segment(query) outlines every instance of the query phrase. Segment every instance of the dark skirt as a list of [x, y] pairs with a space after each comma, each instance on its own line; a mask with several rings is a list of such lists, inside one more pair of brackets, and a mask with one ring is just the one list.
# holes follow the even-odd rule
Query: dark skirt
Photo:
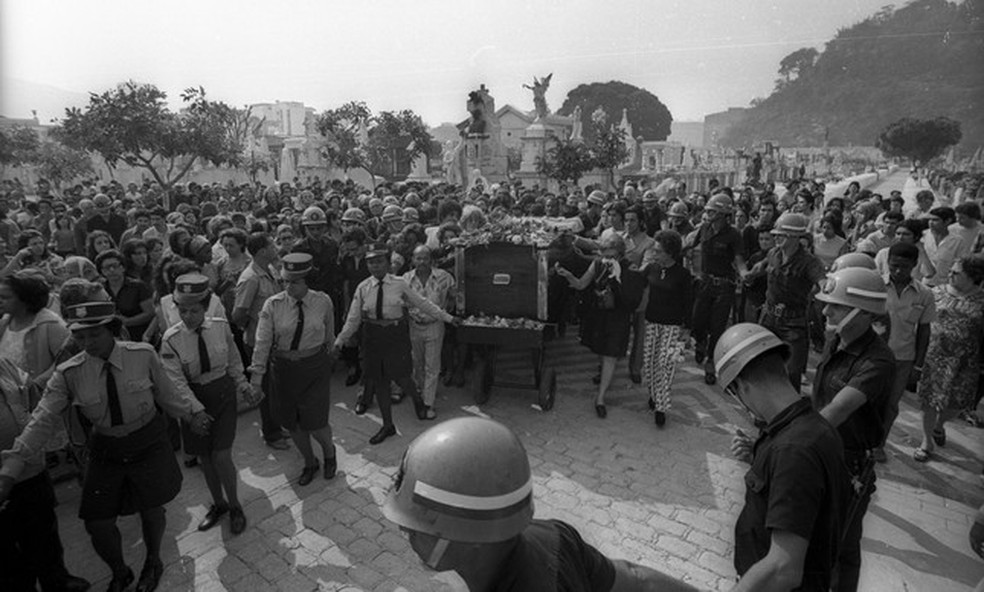
[[188, 422], [181, 421], [182, 437], [186, 454], [200, 456], [231, 448], [235, 436], [237, 415], [237, 396], [235, 383], [231, 377], [227, 375], [204, 385], [190, 384], [191, 390], [204, 407], [206, 412], [212, 419], [208, 434], [203, 436], [195, 433]]
[[632, 311], [625, 311], [620, 309], [606, 310], [595, 308], [588, 308], [584, 312], [581, 322], [580, 337], [582, 343], [597, 355], [609, 357], [622, 358], [626, 355], [630, 335]]
[[331, 367], [328, 352], [322, 349], [317, 353], [299, 360], [291, 360], [275, 357], [271, 365], [271, 374], [272, 396], [270, 402], [272, 412], [284, 428], [292, 432], [300, 430], [311, 431], [326, 427], [329, 423]]
[[364, 357], [363, 372], [367, 380], [381, 381], [410, 376], [412, 369], [411, 344], [408, 324], [405, 317], [402, 321], [391, 325], [378, 325], [371, 322], [364, 322], [362, 328], [363, 334], [362, 353]]
[[126, 436], [118, 438], [97, 434], [89, 439], [91, 457], [83, 488], [78, 517], [84, 520], [98, 520], [111, 519], [162, 506], [174, 499], [180, 490], [182, 482], [182, 474], [174, 455], [167, 433], [166, 423], [163, 415], [159, 414], [145, 426]]

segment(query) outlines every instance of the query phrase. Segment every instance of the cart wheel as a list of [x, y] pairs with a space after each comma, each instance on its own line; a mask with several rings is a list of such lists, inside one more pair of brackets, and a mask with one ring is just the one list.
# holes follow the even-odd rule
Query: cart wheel
[[472, 371], [472, 387], [474, 400], [476, 404], [481, 405], [486, 403], [490, 397], [492, 377], [489, 365], [487, 361], [483, 359], [478, 359]]
[[539, 397], [538, 401], [542, 410], [547, 411], [551, 410], [555, 401], [557, 381], [556, 369], [549, 368], [543, 371], [539, 388]]

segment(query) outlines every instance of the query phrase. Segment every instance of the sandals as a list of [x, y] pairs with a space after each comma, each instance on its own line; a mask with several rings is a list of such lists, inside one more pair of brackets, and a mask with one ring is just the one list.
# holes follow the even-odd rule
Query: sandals
[[921, 447], [915, 450], [913, 454], [913, 459], [917, 462], [925, 463], [931, 459], [932, 455], [932, 451]]
[[934, 442], [937, 446], [944, 447], [946, 444], [946, 433], [944, 427], [936, 428], [932, 431], [932, 438]]

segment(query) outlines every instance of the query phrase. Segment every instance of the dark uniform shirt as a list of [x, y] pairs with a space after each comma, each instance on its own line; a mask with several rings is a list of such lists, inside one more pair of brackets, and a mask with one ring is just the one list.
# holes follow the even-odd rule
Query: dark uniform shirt
[[781, 250], [778, 246], [770, 250], [767, 259], [768, 282], [766, 295], [768, 304], [772, 306], [783, 304], [786, 310], [785, 316], [805, 317], [812, 288], [825, 276], [823, 265], [819, 259], [800, 246], [789, 258], [783, 261]]
[[520, 535], [520, 540], [506, 561], [502, 576], [491, 588], [494, 592], [576, 592], [609, 591], [615, 582], [615, 569], [611, 561], [594, 548], [584, 542], [576, 530], [567, 524], [556, 520], [534, 520]]
[[769, 553], [772, 531], [786, 531], [810, 541], [804, 562], [802, 583], [797, 590], [826, 591], [830, 586], [830, 576], [837, 556], [842, 528], [851, 493], [849, 476], [840, 439], [835, 429], [812, 408], [809, 399], [803, 398], [779, 413], [763, 431], [755, 445], [753, 465], [745, 477], [746, 488], [745, 505], [735, 526], [735, 567], [738, 574], [743, 574]]
[[646, 232], [651, 238], [656, 232], [661, 230], [665, 216], [662, 210], [658, 206], [650, 208], [645, 208], [644, 211], [645, 220], [644, 220]]
[[308, 276], [307, 282], [310, 289], [323, 292], [335, 296], [341, 295], [343, 279], [339, 262], [339, 247], [336, 241], [326, 236], [323, 241], [315, 241], [308, 237], [301, 240], [292, 247], [291, 252], [310, 254], [313, 258], [314, 269]]
[[825, 351], [817, 368], [812, 395], [813, 405], [819, 412], [846, 386], [854, 388], [865, 394], [866, 402], [849, 416], [837, 429], [841, 436], [846, 451], [850, 454], [878, 447], [883, 440], [883, 425], [896, 368], [896, 361], [894, 355], [883, 339], [869, 328], [866, 333], [840, 350], [841, 337], [836, 336], [828, 342]]
[[741, 235], [737, 229], [730, 225], [725, 225], [720, 231], [715, 232], [712, 224], [706, 224], [700, 228], [698, 238], [700, 251], [701, 271], [709, 275], [727, 279], [734, 279], [736, 274], [734, 267], [735, 258], [742, 254], [743, 248]]

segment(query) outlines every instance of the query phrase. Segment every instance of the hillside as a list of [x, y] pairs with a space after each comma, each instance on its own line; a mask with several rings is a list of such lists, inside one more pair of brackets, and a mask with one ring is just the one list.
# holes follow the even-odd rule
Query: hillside
[[881, 128], [903, 116], [929, 118], [944, 115], [961, 122], [963, 134], [961, 146], [972, 151], [984, 143], [984, 0], [964, 0], [961, 4], [939, 0], [917, 0], [899, 9], [888, 8], [849, 28], [841, 30], [819, 53], [809, 49], [796, 51], [781, 62], [775, 91], [748, 111], [746, 119], [733, 126], [722, 142], [731, 147], [750, 146], [771, 140], [785, 146], [820, 146], [826, 135], [831, 145], [873, 145]]

